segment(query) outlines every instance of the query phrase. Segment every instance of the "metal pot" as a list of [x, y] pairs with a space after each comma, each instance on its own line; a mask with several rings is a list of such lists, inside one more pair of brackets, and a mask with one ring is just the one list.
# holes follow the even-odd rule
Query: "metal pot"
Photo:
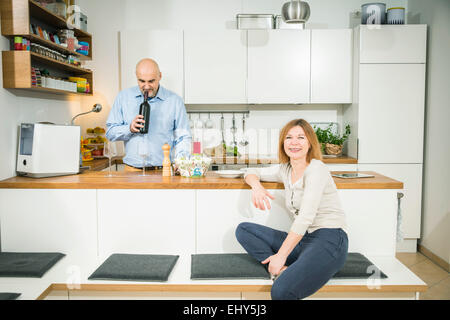
[[305, 23], [309, 19], [310, 13], [310, 8], [308, 3], [303, 1], [293, 0], [285, 3], [282, 8], [282, 16], [283, 20], [287, 23]]
[[361, 24], [385, 24], [386, 22], [386, 4], [384, 3], [366, 3], [361, 6], [361, 10], [362, 14], [361, 17]]

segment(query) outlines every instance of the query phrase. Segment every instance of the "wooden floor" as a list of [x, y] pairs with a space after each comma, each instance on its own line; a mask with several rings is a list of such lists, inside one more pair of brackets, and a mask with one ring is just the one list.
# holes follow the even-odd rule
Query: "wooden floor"
[[420, 278], [429, 286], [427, 291], [420, 294], [420, 300], [450, 300], [450, 273], [445, 270], [436, 264], [419, 252], [415, 253], [397, 253], [396, 258], [400, 261]]

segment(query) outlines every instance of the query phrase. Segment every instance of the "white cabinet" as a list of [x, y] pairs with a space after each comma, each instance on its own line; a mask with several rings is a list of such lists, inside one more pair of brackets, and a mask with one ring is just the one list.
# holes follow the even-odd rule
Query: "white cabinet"
[[137, 81], [135, 72], [137, 63], [144, 58], [153, 58], [158, 64], [162, 74], [161, 85], [183, 97], [184, 92], [183, 79], [184, 68], [183, 67], [183, 31], [171, 30], [134, 30], [130, 31], [120, 31], [120, 59], [121, 81], [121, 89], [125, 89], [137, 85]]
[[310, 44], [311, 34], [310, 30], [248, 30], [248, 103], [253, 103], [257, 104], [262, 103], [290, 103], [294, 104], [299, 103], [310, 103]]
[[251, 202], [251, 190], [232, 190], [223, 189], [219, 190], [197, 190], [197, 253], [221, 253], [246, 252], [236, 239], [235, 232], [237, 226], [242, 222], [252, 222], [265, 225], [280, 230], [288, 230], [292, 222], [285, 208], [284, 199], [284, 190], [267, 190], [275, 196], [275, 200], [271, 201], [273, 208], [269, 211], [262, 211], [255, 208]]
[[113, 253], [159, 254], [179, 254], [187, 252], [194, 252], [195, 248], [195, 190], [157, 190], [153, 189], [139, 190], [126, 190], [117, 189], [113, 190], [98, 190], [97, 204], [98, 208], [98, 245], [99, 257], [104, 259]]
[[422, 164], [360, 164], [358, 166], [360, 171], [374, 171], [383, 175], [385, 175], [397, 180], [403, 182], [404, 186], [403, 192], [404, 196], [401, 200], [402, 224], [401, 230], [402, 230], [404, 238], [420, 238], [421, 212], [422, 184]]
[[357, 169], [357, 164], [326, 164], [326, 165], [330, 171], [330, 172], [339, 171], [356, 171]]
[[96, 190], [84, 189], [80, 190], [62, 189], [0, 189], [0, 195], [1, 247], [4, 252], [59, 252], [79, 257], [97, 257], [97, 245]]
[[360, 63], [426, 63], [426, 49], [427, 29], [427, 25], [394, 25], [372, 26], [367, 25], [365, 26], [360, 26]]
[[425, 64], [360, 64], [359, 87], [358, 159], [358, 163], [423, 163], [423, 157], [425, 79]]
[[325, 29], [323, 30], [312, 30], [311, 37], [311, 103], [352, 103], [352, 66], [353, 36], [352, 29]]
[[247, 32], [238, 30], [185, 30], [185, 104], [198, 104], [207, 103], [226, 104], [230, 103], [243, 104], [247, 103], [246, 89], [247, 73]]
[[424, 131], [425, 84], [426, 76], [426, 25], [386, 25], [382, 26], [361, 26], [355, 29], [355, 78], [354, 89], [356, 94], [354, 104], [349, 108], [352, 121], [357, 118], [358, 126], [356, 130], [358, 139], [357, 148], [359, 170], [375, 171], [403, 182], [404, 186], [402, 205], [402, 227], [404, 238], [410, 241], [420, 237], [422, 174]]
[[[197, 253], [220, 253], [245, 252], [237, 240], [235, 234], [236, 227], [242, 222], [251, 222], [288, 232], [292, 224], [291, 218], [285, 206], [284, 189], [267, 190], [275, 196], [275, 200], [271, 201], [272, 210], [266, 211], [256, 210], [251, 202], [251, 190], [226, 190], [222, 189], [219, 193], [215, 190], [197, 190]], [[396, 191], [387, 189], [382, 190], [349, 189], [338, 191], [346, 217], [349, 240], [349, 251], [365, 253], [371, 255], [395, 255], [395, 246], [397, 212]]]

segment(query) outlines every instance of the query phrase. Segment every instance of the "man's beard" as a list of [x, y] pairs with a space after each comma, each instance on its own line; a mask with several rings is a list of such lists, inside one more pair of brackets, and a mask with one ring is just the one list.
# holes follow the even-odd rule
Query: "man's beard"
[[[155, 97], [157, 94], [159, 90], [160, 86], [157, 86], [159, 87], [155, 90], [151, 89], [146, 91], [148, 92], [148, 98], [150, 98], [150, 99]], [[150, 95], [150, 91], [152, 91], [153, 95]], [[141, 90], [144, 92], [145, 92], [145, 90]]]

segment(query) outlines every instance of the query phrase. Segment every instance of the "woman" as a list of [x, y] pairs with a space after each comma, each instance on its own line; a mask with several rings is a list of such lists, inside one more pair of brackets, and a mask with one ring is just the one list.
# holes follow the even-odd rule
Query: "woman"
[[335, 184], [327, 167], [321, 160], [320, 146], [314, 131], [308, 122], [302, 119], [296, 119], [286, 124], [280, 133], [279, 144], [279, 165], [266, 168], [248, 169], [244, 179], [252, 188], [252, 199], [254, 206], [262, 210], [270, 209], [269, 198], [273, 200], [273, 196], [261, 185], [260, 180], [283, 182], [286, 190], [286, 206], [295, 219], [288, 233], [257, 224], [245, 222], [238, 226], [236, 232], [237, 239], [249, 254], [262, 263], [268, 266], [268, 270], [275, 278], [271, 292], [272, 299], [302, 299], [313, 294], [325, 284], [343, 265], [346, 259], [348, 250], [345, 216], [340, 203]]

